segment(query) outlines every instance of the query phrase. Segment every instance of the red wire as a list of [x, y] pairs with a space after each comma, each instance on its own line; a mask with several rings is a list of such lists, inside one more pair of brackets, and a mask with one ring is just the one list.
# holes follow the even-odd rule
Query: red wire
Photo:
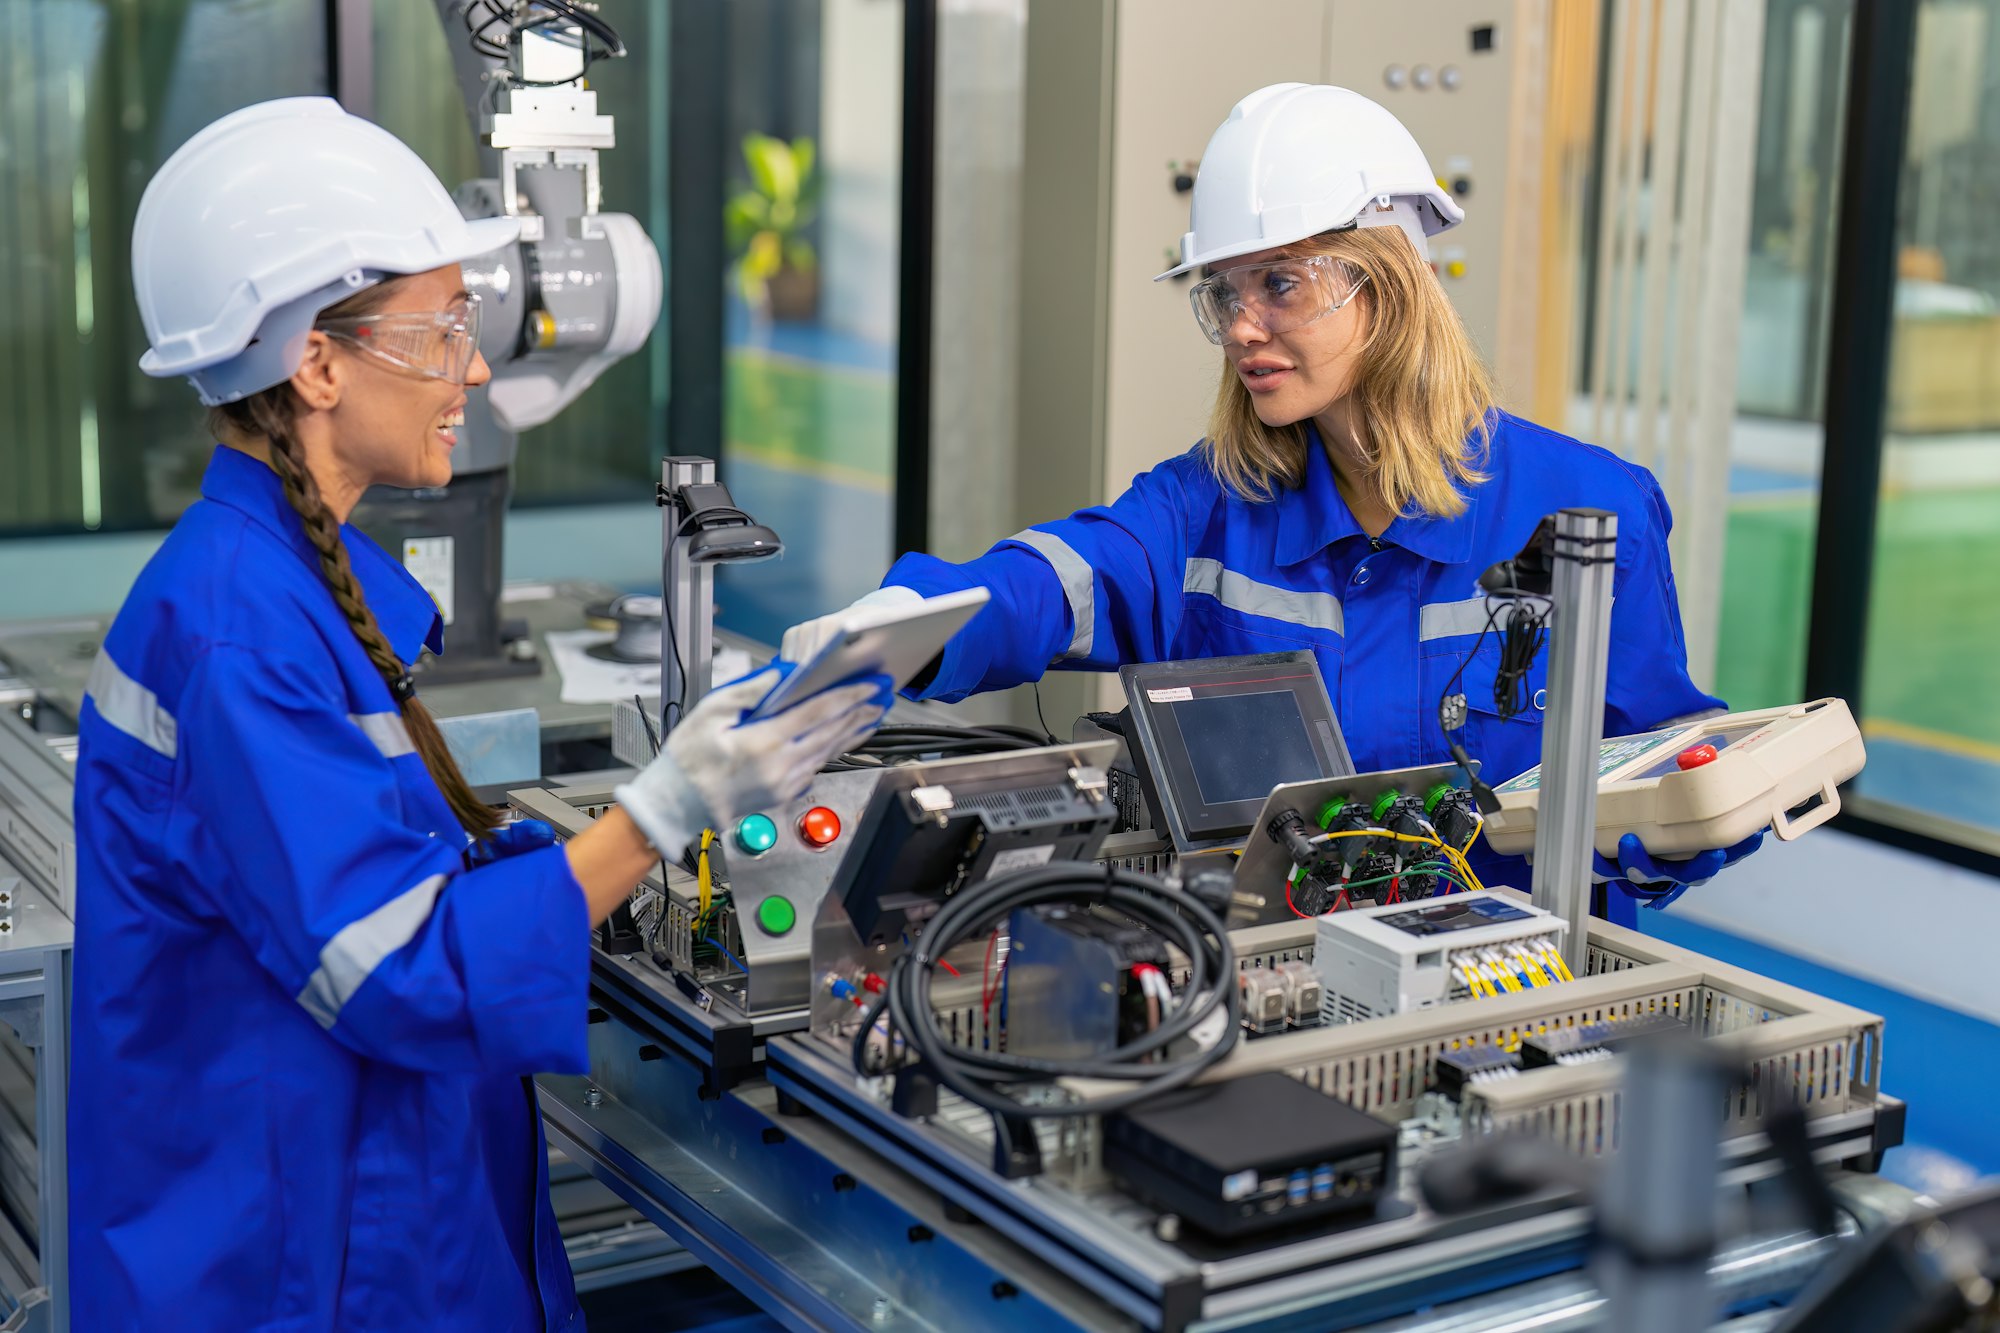
[[938, 965], [946, 970], [949, 974], [955, 978], [961, 975], [957, 969], [941, 957], [938, 961]]
[[1001, 928], [997, 925], [991, 932], [985, 952], [985, 961], [982, 968], [982, 1016], [988, 1014], [997, 989], [990, 984], [992, 954]]
[[1291, 880], [1288, 878], [1286, 882], [1285, 895], [1285, 900], [1288, 907], [1298, 918], [1311, 920], [1314, 919], [1298, 909], [1293, 901]]

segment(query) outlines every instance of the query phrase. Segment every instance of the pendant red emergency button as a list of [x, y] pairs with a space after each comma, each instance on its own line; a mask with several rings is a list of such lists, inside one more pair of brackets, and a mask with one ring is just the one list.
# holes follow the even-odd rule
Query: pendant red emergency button
[[1714, 761], [1719, 756], [1716, 748], [1710, 744], [1702, 744], [1687, 749], [1677, 756], [1677, 765], [1683, 771], [1688, 771]]

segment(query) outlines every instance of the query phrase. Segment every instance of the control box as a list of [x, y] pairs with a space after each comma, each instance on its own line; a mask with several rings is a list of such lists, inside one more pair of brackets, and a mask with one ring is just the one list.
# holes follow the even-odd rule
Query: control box
[[1392, 1185], [1397, 1129], [1283, 1073], [1265, 1072], [1167, 1094], [1104, 1119], [1104, 1165], [1125, 1190], [1212, 1236], [1227, 1238], [1371, 1208]]
[[[1631, 831], [1654, 855], [1677, 856], [1733, 845], [1768, 827], [1781, 840], [1793, 840], [1832, 818], [1840, 808], [1838, 785], [1859, 773], [1866, 759], [1863, 738], [1844, 700], [1828, 698], [1796, 705], [1724, 715], [1633, 736], [1607, 738], [1600, 746], [1594, 846], [1599, 853], [1615, 859], [1619, 838]], [[1487, 818], [1483, 836], [1494, 850], [1511, 856], [1533, 852], [1541, 786], [1539, 765], [1494, 788], [1501, 809]]]
[[752, 812], [716, 830], [708, 851], [710, 891], [704, 902], [699, 875], [680, 865], [671, 866], [659, 904], [642, 914], [642, 927], [654, 959], [706, 987], [712, 995], [756, 1016], [795, 1009], [808, 1002], [807, 973], [813, 924], [882, 775], [880, 771], [821, 773], [807, 794], [787, 806]]
[[[1160, 934], [1108, 911], [1092, 911], [1064, 905], [1048, 905], [1015, 911], [1009, 925], [1011, 945], [1006, 965], [1007, 996], [1006, 1037], [1008, 1054], [1053, 1060], [1078, 1060], [1101, 1056], [1165, 1018], [1158, 999], [1170, 964], [1167, 942]], [[1161, 976], [1160, 985], [1150, 999], [1133, 969], [1150, 967]]]
[[1351, 910], [1318, 917], [1314, 967], [1321, 984], [1326, 1022], [1357, 1022], [1504, 990], [1529, 989], [1566, 979], [1559, 958], [1568, 923], [1546, 911], [1487, 892], [1470, 892], [1422, 902]]
[[954, 894], [989, 877], [1063, 861], [1091, 861], [1114, 823], [1104, 770], [1096, 765], [1113, 750], [1109, 744], [1070, 746], [895, 768], [883, 773], [861, 819], [852, 847], [840, 865], [834, 886], [862, 943], [873, 946], [889, 943], [931, 916]]

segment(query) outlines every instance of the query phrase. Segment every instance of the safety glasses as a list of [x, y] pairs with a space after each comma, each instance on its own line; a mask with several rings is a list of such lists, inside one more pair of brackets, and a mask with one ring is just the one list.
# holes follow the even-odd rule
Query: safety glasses
[[1196, 283], [1190, 290], [1190, 301], [1200, 327], [1211, 344], [1222, 345], [1238, 319], [1246, 317], [1267, 334], [1284, 333], [1321, 319], [1348, 304], [1367, 280], [1367, 275], [1342, 261], [1323, 255], [1233, 267]]
[[467, 296], [445, 310], [432, 312], [399, 312], [320, 319], [316, 327], [374, 356], [419, 374], [457, 384], [465, 384], [479, 345], [481, 307], [477, 296]]

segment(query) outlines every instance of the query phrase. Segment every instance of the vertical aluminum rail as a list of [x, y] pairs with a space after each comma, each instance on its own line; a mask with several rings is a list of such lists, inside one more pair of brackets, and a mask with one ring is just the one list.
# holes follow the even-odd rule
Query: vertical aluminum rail
[[[685, 485], [716, 482], [716, 461], [699, 457], [668, 457], [662, 461], [661, 501], [663, 517], [661, 699], [661, 735], [712, 688], [714, 632], [714, 565], [696, 565], [688, 559], [688, 539], [678, 533], [686, 514], [671, 498]], [[669, 711], [668, 702], [677, 701], [682, 708]]]
[[1621, 1149], [1608, 1167], [1599, 1200], [1598, 1241], [1590, 1272], [1606, 1297], [1603, 1327], [1625, 1333], [1680, 1333], [1712, 1326], [1723, 1299], [1709, 1271], [1717, 1237], [1717, 1181], [1724, 1107], [1734, 1080], [1726, 1064], [1692, 1039], [1637, 1044], [1623, 1084]]
[[1583, 975], [1587, 950], [1599, 753], [1602, 740], [1617, 525], [1616, 514], [1592, 509], [1564, 509], [1556, 515], [1552, 588], [1554, 611], [1549, 653], [1548, 706], [1543, 732], [1540, 808], [1536, 831], [1532, 883], [1533, 901], [1569, 923], [1563, 958], [1575, 975]]

